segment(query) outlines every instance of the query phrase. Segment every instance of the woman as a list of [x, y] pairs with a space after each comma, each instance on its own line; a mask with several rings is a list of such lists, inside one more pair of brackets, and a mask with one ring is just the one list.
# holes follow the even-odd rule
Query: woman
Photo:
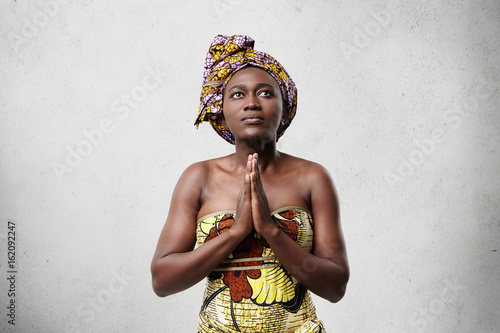
[[218, 134], [235, 146], [235, 154], [193, 164], [183, 173], [173, 193], [170, 210], [164, 227], [161, 233], [151, 267], [154, 291], [161, 298], [189, 288], [207, 276], [207, 285], [200, 313], [198, 332], [324, 332], [323, 324], [317, 317], [308, 290], [332, 302], [337, 302], [343, 297], [349, 276], [348, 263], [339, 218], [338, 201], [333, 184], [327, 171], [318, 164], [277, 151], [276, 142], [290, 124], [295, 114], [297, 97], [295, 85], [283, 67], [269, 55], [253, 50], [254, 41], [246, 36], [218, 36], [213, 41], [206, 59], [200, 110], [196, 124], [209, 121]]

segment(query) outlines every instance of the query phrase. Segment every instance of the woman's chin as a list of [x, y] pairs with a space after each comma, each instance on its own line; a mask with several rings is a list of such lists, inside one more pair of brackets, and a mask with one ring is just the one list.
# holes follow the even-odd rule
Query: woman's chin
[[276, 133], [272, 133], [260, 131], [246, 131], [248, 132], [244, 135], [238, 136], [236, 140], [238, 141], [249, 142], [256, 142], [261, 143], [276, 142]]

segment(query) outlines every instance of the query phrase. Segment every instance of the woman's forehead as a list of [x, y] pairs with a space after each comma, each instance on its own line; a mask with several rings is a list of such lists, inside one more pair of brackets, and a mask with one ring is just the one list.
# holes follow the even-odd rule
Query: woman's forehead
[[232, 87], [236, 85], [247, 85], [252, 84], [265, 83], [269, 84], [278, 89], [280, 88], [274, 77], [265, 70], [261, 68], [257, 67], [246, 67], [236, 72], [231, 78], [226, 85], [226, 89], [230, 89]]

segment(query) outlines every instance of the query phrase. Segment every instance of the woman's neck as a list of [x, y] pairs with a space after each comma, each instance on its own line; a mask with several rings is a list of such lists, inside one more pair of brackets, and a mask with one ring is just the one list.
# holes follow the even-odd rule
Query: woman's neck
[[248, 155], [258, 153], [259, 167], [261, 171], [265, 171], [268, 167], [272, 168], [276, 166], [276, 162], [279, 160], [281, 153], [276, 150], [276, 143], [274, 142], [263, 144], [250, 144], [236, 141], [235, 146], [236, 150], [234, 156], [234, 161], [235, 165], [239, 168], [245, 168], [248, 159]]

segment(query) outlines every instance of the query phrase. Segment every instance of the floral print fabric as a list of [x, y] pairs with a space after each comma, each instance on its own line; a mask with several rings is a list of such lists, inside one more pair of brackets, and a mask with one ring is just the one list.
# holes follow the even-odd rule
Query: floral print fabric
[[[310, 297], [309, 291], [290, 275], [275, 256], [265, 239], [256, 232], [246, 237], [226, 260], [225, 260], [208, 276], [203, 305], [200, 312], [199, 332], [325, 332], [322, 323], [317, 319], [314, 305]], [[311, 215], [307, 210], [299, 207], [285, 207], [272, 213], [272, 218], [281, 230], [308, 251], [312, 251], [313, 231], [313, 223]], [[199, 219], [197, 223], [197, 242], [199, 246], [228, 230], [234, 222], [234, 212], [228, 211], [213, 214]]]

